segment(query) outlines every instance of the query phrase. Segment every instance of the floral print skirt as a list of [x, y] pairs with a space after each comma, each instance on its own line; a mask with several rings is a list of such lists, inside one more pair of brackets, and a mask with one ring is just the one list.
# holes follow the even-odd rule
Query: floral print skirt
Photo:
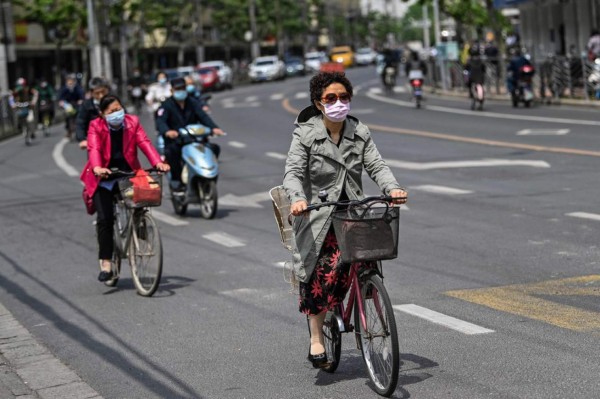
[[[330, 310], [343, 301], [350, 287], [350, 278], [349, 274], [351, 264], [340, 262], [341, 256], [336, 237], [332, 226], [327, 234], [319, 257], [310, 279], [307, 283], [299, 282], [299, 308], [300, 312], [308, 315], [315, 315]], [[368, 262], [363, 267], [372, 267], [376, 262]]]

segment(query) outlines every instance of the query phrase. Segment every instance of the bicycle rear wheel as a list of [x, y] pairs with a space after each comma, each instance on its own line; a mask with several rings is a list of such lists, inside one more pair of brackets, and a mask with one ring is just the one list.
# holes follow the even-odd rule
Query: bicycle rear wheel
[[328, 366], [321, 368], [324, 371], [331, 373], [335, 372], [340, 362], [342, 339], [340, 330], [338, 324], [339, 311], [337, 310], [327, 312], [323, 326], [324, 344], [328, 360]]
[[162, 272], [162, 244], [158, 228], [150, 213], [146, 211], [142, 211], [139, 215], [134, 215], [134, 223], [129, 250], [129, 261], [131, 266], [133, 281], [138, 293], [143, 296], [152, 296], [158, 288]]
[[366, 328], [363, 328], [358, 304], [355, 304], [354, 315], [358, 346], [362, 353], [370, 378], [374, 385], [374, 390], [382, 396], [389, 397], [395, 390], [397, 385], [400, 361], [397, 331], [395, 319], [391, 302], [381, 279], [374, 273], [362, 280], [360, 294], [357, 299], [361, 301], [363, 305]]

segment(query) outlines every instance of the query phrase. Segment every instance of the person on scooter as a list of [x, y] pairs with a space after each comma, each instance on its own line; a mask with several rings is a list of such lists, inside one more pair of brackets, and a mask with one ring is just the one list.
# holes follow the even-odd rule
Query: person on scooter
[[520, 78], [520, 72], [522, 67], [526, 65], [531, 65], [530, 61], [523, 55], [518, 47], [512, 50], [513, 56], [510, 61], [507, 67], [507, 89], [512, 94], [517, 87], [517, 84]]
[[145, 101], [150, 108], [150, 112], [155, 113], [160, 106], [167, 98], [171, 96], [172, 89], [165, 72], [159, 72], [157, 75], [157, 82], [153, 83], [148, 87], [148, 91], [145, 97]]
[[485, 77], [486, 69], [485, 65], [482, 60], [480, 54], [479, 47], [476, 46], [471, 48], [470, 52], [470, 56], [465, 66], [465, 70], [468, 74], [467, 86], [469, 90], [469, 97], [473, 98], [475, 94], [474, 90], [476, 85], [479, 84], [483, 86], [485, 83]]
[[84, 101], [84, 93], [82, 88], [77, 82], [76, 74], [69, 74], [66, 78], [65, 85], [59, 93], [59, 106], [65, 109], [66, 115], [65, 120], [66, 136], [70, 141], [73, 137], [74, 133], [75, 118], [79, 105]]
[[75, 131], [76, 129], [76, 138], [79, 143], [79, 147], [84, 151], [87, 147], [87, 139], [88, 129], [91, 121], [97, 118], [100, 113], [99, 108], [100, 100], [110, 92], [110, 85], [104, 78], [98, 77], [93, 77], [89, 83], [89, 90], [91, 94], [91, 97], [83, 101], [77, 113]]
[[201, 91], [197, 86], [196, 82], [194, 80], [191, 75], [187, 75], [184, 77], [186, 84], [186, 89], [189, 96], [195, 99], [200, 102], [203, 111], [210, 114], [210, 108], [204, 99]]
[[[176, 190], [180, 190], [184, 188], [181, 182], [182, 161], [181, 156], [181, 144], [177, 139], [179, 135], [179, 129], [191, 124], [199, 123], [212, 129], [213, 134], [218, 135], [223, 135], [225, 134], [210, 117], [210, 116], [203, 111], [200, 103], [189, 96], [186, 87], [186, 81], [182, 78], [176, 78], [171, 81], [172, 95], [163, 102], [156, 112], [156, 125], [158, 132], [164, 139], [164, 151], [167, 163], [171, 166], [171, 185]], [[220, 147], [213, 143], [208, 142], [207, 145], [210, 147], [218, 158], [220, 151]]]
[[44, 118], [47, 116], [49, 124], [52, 124], [55, 114], [54, 107], [54, 103], [56, 96], [55, 92], [51, 85], [49, 85], [46, 79], [42, 78], [39, 82], [35, 87], [35, 89], [38, 93], [37, 105], [38, 113], [38, 128], [41, 129], [44, 122]]
[[[21, 77], [17, 79], [15, 87], [9, 98], [9, 104], [16, 114], [17, 118], [17, 127], [20, 131], [22, 124], [29, 124], [28, 118], [34, 110], [38, 97], [38, 92], [29, 86], [25, 78]], [[31, 133], [31, 138], [35, 138], [35, 134]]]
[[393, 76], [394, 82], [396, 78], [398, 73], [398, 60], [394, 53], [391, 49], [387, 48], [383, 52], [383, 69], [381, 70], [381, 74], [382, 84], [386, 87], [386, 74], [387, 68], [392, 68], [394, 72]]
[[427, 73], [427, 66], [425, 62], [419, 58], [419, 54], [415, 51], [411, 51], [410, 59], [406, 61], [405, 68], [405, 72], [409, 80], [417, 79], [424, 80], [424, 77]]

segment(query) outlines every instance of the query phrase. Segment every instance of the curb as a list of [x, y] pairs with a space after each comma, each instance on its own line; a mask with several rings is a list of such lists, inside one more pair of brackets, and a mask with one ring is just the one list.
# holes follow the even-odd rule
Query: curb
[[58, 359], [45, 347], [39, 343], [14, 317], [4, 306], [0, 303], [0, 397], [4, 399], [14, 398], [23, 399], [103, 399], [103, 397], [87, 384], [72, 370]]

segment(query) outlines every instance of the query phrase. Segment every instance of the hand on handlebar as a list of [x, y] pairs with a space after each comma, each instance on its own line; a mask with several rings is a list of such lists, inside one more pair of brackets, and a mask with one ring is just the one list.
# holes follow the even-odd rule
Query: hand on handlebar
[[168, 172], [170, 169], [170, 165], [169, 165], [166, 163], [160, 162], [156, 164], [155, 168], [160, 171], [163, 172]]
[[167, 138], [174, 139], [178, 137], [179, 135], [179, 133], [175, 130], [170, 130], [166, 132], [165, 135]]
[[227, 134], [223, 131], [223, 130], [219, 128], [216, 128], [212, 130], [212, 134], [216, 136], [223, 136]]
[[308, 204], [306, 200], [301, 200], [297, 201], [291, 205], [291, 214], [295, 216], [297, 216], [304, 212], [307, 208]]
[[408, 193], [402, 189], [394, 189], [390, 191], [390, 195], [393, 199], [392, 203], [397, 204], [403, 204], [407, 202], [407, 199]]
[[101, 177], [101, 178], [105, 178], [109, 176], [112, 173], [110, 169], [105, 168], [97, 166], [93, 168], [93, 171], [95, 175]]

